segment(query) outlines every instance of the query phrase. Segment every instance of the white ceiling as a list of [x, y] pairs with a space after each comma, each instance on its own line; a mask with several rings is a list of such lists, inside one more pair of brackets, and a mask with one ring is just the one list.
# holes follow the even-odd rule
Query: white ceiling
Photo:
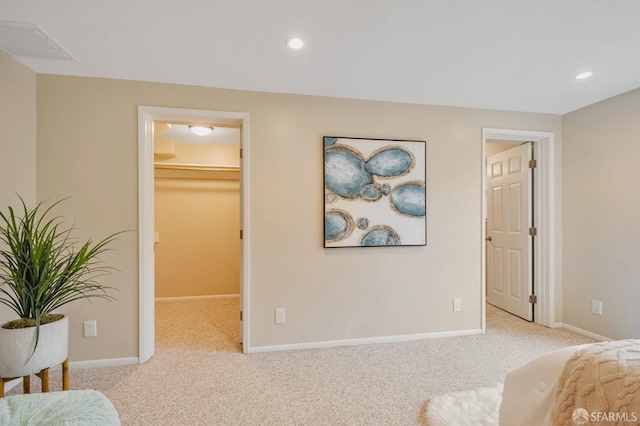
[[[640, 86], [640, 0], [625, 0], [253, 0], [111, 0], [2, 0], [0, 20], [37, 24], [80, 62], [64, 62], [18, 58], [35, 72], [126, 79], [275, 92], [562, 114]], [[299, 35], [307, 44], [301, 51], [290, 51], [285, 45], [286, 38]], [[581, 82], [571, 77], [583, 70], [592, 70], [595, 76]]]

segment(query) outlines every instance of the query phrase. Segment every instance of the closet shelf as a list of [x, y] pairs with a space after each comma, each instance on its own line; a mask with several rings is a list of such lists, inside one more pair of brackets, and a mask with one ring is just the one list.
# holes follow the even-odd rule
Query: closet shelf
[[171, 170], [183, 170], [206, 171], [231, 172], [239, 172], [239, 166], [217, 165], [196, 164], [180, 163], [162, 163], [154, 162], [154, 169]]

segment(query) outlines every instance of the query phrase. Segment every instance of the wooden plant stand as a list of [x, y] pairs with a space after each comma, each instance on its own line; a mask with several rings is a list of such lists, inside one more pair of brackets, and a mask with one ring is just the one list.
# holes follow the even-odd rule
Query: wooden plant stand
[[[35, 375], [41, 379], [42, 388], [42, 392], [50, 392], [49, 381], [49, 368], [45, 368]], [[69, 364], [68, 357], [62, 364], [62, 380], [63, 390], [69, 390], [69, 372], [68, 368]], [[31, 394], [30, 383], [30, 376], [23, 376], [23, 390], [24, 394]], [[4, 383], [17, 379], [18, 377], [14, 377], [12, 378], [0, 378], [0, 398], [4, 398]]]

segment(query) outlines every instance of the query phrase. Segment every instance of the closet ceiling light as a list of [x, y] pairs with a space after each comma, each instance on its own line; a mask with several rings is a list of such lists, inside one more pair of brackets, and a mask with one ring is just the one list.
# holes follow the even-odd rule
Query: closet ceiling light
[[299, 49], [303, 47], [304, 46], [304, 42], [300, 39], [296, 38], [291, 38], [293, 39], [288, 39], [286, 42], [287, 46], [292, 49]]
[[211, 134], [214, 129], [213, 127], [209, 126], [189, 125], [189, 129], [195, 134], [199, 136], [206, 136], [210, 134]]
[[574, 76], [575, 79], [580, 80], [585, 79], [591, 77], [593, 73], [590, 71], [585, 71], [587, 72], [582, 72]]

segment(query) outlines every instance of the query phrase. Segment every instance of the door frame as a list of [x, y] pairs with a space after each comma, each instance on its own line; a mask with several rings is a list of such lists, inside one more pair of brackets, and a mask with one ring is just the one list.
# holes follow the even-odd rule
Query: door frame
[[144, 106], [138, 106], [138, 225], [139, 305], [139, 363], [145, 363], [155, 354], [155, 301], [154, 222], [154, 167], [153, 148], [154, 142], [153, 122], [157, 120], [183, 122], [215, 122], [241, 125], [241, 140], [242, 158], [240, 164], [240, 227], [244, 234], [241, 243], [240, 276], [240, 302], [243, 315], [241, 334], [244, 354], [250, 349], [249, 340], [250, 272], [249, 191], [249, 113], [184, 109]]
[[552, 328], [555, 324], [555, 257], [556, 253], [555, 246], [555, 144], [553, 132], [488, 128], [482, 128], [481, 156], [482, 166], [482, 180], [481, 243], [482, 272], [481, 281], [481, 298], [482, 302], [481, 311], [482, 331], [486, 333], [486, 237], [485, 218], [487, 210], [487, 199], [485, 189], [487, 184], [486, 169], [486, 146], [487, 140], [500, 140], [507, 141], [534, 142], [534, 153], [537, 164], [533, 178], [534, 186], [533, 197], [534, 205], [533, 216], [534, 224], [537, 229], [533, 253], [535, 261], [533, 268], [533, 292], [539, 298], [534, 307], [534, 322]]

